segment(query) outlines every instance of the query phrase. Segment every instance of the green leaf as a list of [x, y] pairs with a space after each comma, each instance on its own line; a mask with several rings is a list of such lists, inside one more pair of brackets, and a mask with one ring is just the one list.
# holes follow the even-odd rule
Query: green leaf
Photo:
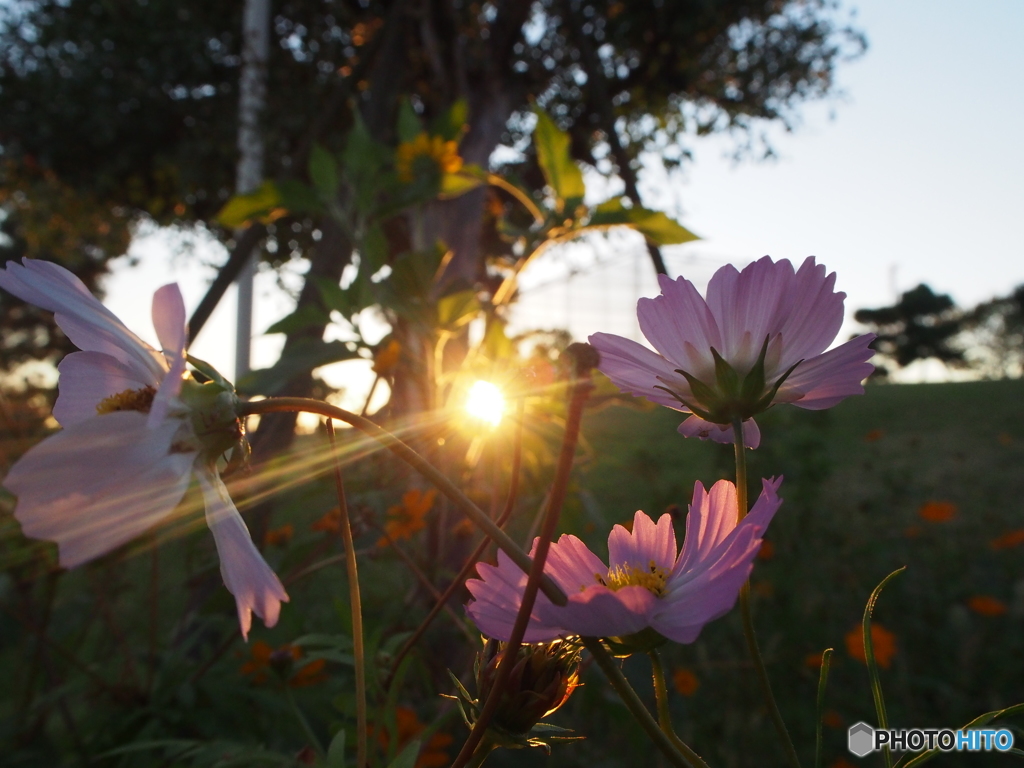
[[[865, 656], [876, 713], [878, 728], [884, 730], [889, 728], [886, 709], [882, 692], [878, 667], [875, 659], [871, 634], [871, 619], [875, 605], [884, 587], [896, 576], [906, 570], [905, 566], [890, 573], [872, 592], [865, 607], [862, 620], [862, 631]], [[883, 750], [883, 755], [887, 768], [893, 768], [892, 756], [889, 747], [885, 746]]]
[[431, 124], [431, 134], [440, 136], [446, 140], [458, 140], [464, 132], [468, 115], [468, 103], [463, 99], [459, 99], [452, 104], [450, 108], [436, 118]]
[[833, 652], [833, 648], [828, 648], [823, 652], [822, 656], [816, 702], [816, 742], [814, 768], [822, 768], [822, 731], [824, 712], [825, 695], [830, 666], [831, 657]]
[[438, 325], [443, 328], [452, 329], [459, 327], [471, 321], [482, 308], [474, 290], [466, 290], [445, 296], [438, 301], [437, 305]]
[[[981, 715], [964, 725], [959, 730], [965, 731], [983, 726], [996, 719], [1013, 715], [1024, 714], [1024, 702], [1001, 710], [991, 711]], [[937, 747], [915, 755], [911, 753], [905, 753], [893, 768], [915, 768], [943, 753]], [[1011, 749], [1011, 753], [1018, 751]]]
[[381, 269], [389, 261], [389, 245], [382, 228], [375, 223], [367, 229], [364, 235], [360, 250], [360, 271], [366, 270], [365, 274], [367, 278]]
[[283, 198], [278, 188], [273, 182], [265, 181], [258, 189], [250, 193], [234, 196], [227, 202], [217, 215], [216, 220], [223, 226], [229, 228], [241, 228], [254, 219], [264, 217], [272, 211], [284, 206]]
[[356, 308], [353, 293], [341, 288], [338, 282], [321, 276], [312, 276], [314, 284], [318, 291], [324, 308], [330, 311], [337, 311], [346, 316], [350, 315]]
[[346, 734], [343, 728], [333, 737], [328, 747], [325, 764], [325, 768], [345, 768], [344, 750], [345, 748], [345, 738]]
[[289, 315], [270, 326], [267, 330], [266, 334], [283, 333], [290, 334], [321, 325], [325, 325], [331, 320], [322, 308], [312, 304], [305, 304], [299, 306]]
[[654, 211], [638, 206], [627, 208], [622, 204], [622, 198], [615, 198], [597, 206], [586, 227], [601, 228], [620, 225], [632, 227], [658, 246], [679, 244], [699, 239], [700, 238], [662, 212]]
[[505, 331], [506, 324], [498, 318], [491, 316], [488, 320], [482, 346], [488, 358], [492, 360], [503, 360], [511, 356], [514, 350], [513, 340], [509, 339]]
[[336, 196], [339, 183], [337, 163], [332, 154], [319, 144], [314, 144], [310, 154], [308, 169], [310, 177], [323, 202], [331, 200]]
[[322, 213], [324, 208], [316, 190], [300, 181], [294, 180], [283, 180], [275, 184], [283, 206], [290, 213]]
[[399, 141], [404, 143], [411, 141], [419, 134], [423, 132], [423, 128], [416, 112], [408, 98], [403, 98], [399, 105], [397, 130]]
[[414, 768], [420, 750], [421, 742], [418, 740], [413, 740], [405, 747], [389, 765], [388, 768]]
[[547, 182], [555, 193], [561, 203], [573, 199], [582, 199], [586, 193], [582, 173], [569, 154], [570, 138], [568, 134], [557, 127], [548, 115], [539, 108], [534, 108], [538, 121], [534, 133], [534, 140], [539, 164]]
[[460, 171], [456, 173], [447, 173], [443, 174], [441, 179], [439, 196], [443, 199], [450, 199], [461, 195], [484, 184], [483, 180], [475, 176]]
[[249, 395], [261, 394], [270, 396], [278, 393], [297, 375], [331, 363], [360, 357], [354, 344], [350, 349], [349, 343], [339, 341], [325, 342], [318, 339], [297, 339], [274, 365], [268, 368], [251, 371], [238, 382], [237, 390], [240, 394]]

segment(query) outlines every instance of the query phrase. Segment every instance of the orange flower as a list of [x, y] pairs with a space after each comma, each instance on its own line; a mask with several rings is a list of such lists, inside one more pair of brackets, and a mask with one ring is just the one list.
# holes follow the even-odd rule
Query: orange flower
[[401, 355], [401, 345], [397, 340], [391, 339], [388, 343], [377, 351], [375, 355], [372, 370], [379, 375], [387, 375], [397, 364]]
[[[447, 749], [454, 740], [450, 734], [436, 731], [422, 748], [414, 768], [441, 768], [449, 764], [450, 760]], [[399, 751], [407, 744], [418, 736], [426, 727], [419, 719], [415, 711], [407, 707], [397, 707], [396, 714], [397, 746]], [[383, 750], [387, 750], [390, 744], [390, 733], [386, 727], [382, 727], [378, 730], [370, 725], [369, 736], [377, 740]]]
[[[258, 685], [266, 683], [271, 671], [282, 677], [289, 675], [295, 664], [303, 655], [301, 648], [291, 644], [285, 644], [274, 651], [269, 644], [262, 641], [255, 641], [250, 650], [250, 659], [241, 666], [241, 674], [250, 675], [253, 683]], [[313, 685], [327, 679], [328, 675], [325, 669], [326, 663], [324, 659], [317, 659], [301, 667], [287, 678], [287, 686], [292, 687], [303, 687]]]
[[840, 757], [830, 765], [829, 768], [857, 768], [843, 757]]
[[844, 720], [840, 714], [834, 710], [826, 710], [822, 716], [822, 721], [825, 726], [833, 728], [842, 728], [844, 724]]
[[1004, 549], [1010, 548], [1024, 544], [1024, 529], [1019, 529], [1007, 533], [991, 541], [990, 545], [992, 549], [998, 551]]
[[697, 691], [700, 686], [700, 681], [692, 671], [686, 668], [678, 668], [673, 673], [672, 677], [673, 685], [680, 694], [687, 697], [691, 696]]
[[266, 532], [264, 540], [266, 546], [284, 546], [288, 544], [294, 535], [294, 526], [288, 523], [276, 529], [270, 530]]
[[968, 599], [967, 604], [970, 609], [981, 616], [992, 617], [999, 616], [1005, 614], [1008, 609], [1006, 604], [1002, 601], [994, 597], [985, 595], [976, 595]]
[[920, 536], [922, 532], [922, 528], [917, 525], [912, 525], [904, 528], [904, 535], [908, 538], [915, 538]]
[[387, 518], [384, 528], [387, 535], [382, 537], [378, 542], [378, 546], [385, 546], [388, 542], [388, 537], [392, 542], [411, 538], [413, 534], [425, 527], [425, 517], [432, 507], [437, 493], [436, 489], [431, 489], [425, 492], [415, 488], [408, 491], [403, 495], [401, 504], [393, 506], [387, 510]]
[[805, 656], [804, 661], [805, 666], [811, 669], [820, 669], [822, 660], [822, 654], [818, 652], [811, 652]]
[[395, 151], [395, 167], [399, 180], [405, 183], [410, 183], [415, 179], [418, 158], [422, 157], [431, 159], [440, 173], [457, 173], [462, 167], [463, 161], [458, 152], [458, 144], [454, 141], [446, 141], [440, 136], [430, 136], [425, 133], [420, 133], [413, 140], [401, 143]]
[[758, 559], [767, 561], [773, 559], [775, 552], [775, 548], [774, 543], [768, 540], [764, 540], [757, 554]]
[[866, 442], [875, 442], [881, 439], [884, 435], [884, 430], [876, 428], [871, 430], [866, 434], [864, 438]]
[[327, 533], [338, 533], [341, 529], [341, 519], [340, 508], [336, 507], [329, 511], [317, 520], [312, 523], [311, 529], [315, 531], [321, 531]]
[[1012, 438], [1010, 434], [1006, 432], [1002, 432], [996, 437], [999, 443], [1004, 446], [1008, 446], [1012, 444]]
[[921, 518], [929, 522], [946, 522], [953, 518], [957, 512], [957, 506], [951, 502], [945, 501], [928, 501], [919, 508], [918, 513]]
[[[876, 663], [882, 668], [888, 668], [896, 651], [896, 636], [878, 623], [872, 623], [871, 628], [871, 639]], [[854, 658], [866, 663], [866, 656], [863, 641], [862, 629], [859, 625], [846, 634], [845, 641], [849, 655]]]
[[325, 669], [326, 663], [325, 659], [316, 659], [301, 667], [297, 671], [288, 681], [288, 685], [295, 688], [311, 686], [324, 681], [328, 678], [328, 674]]

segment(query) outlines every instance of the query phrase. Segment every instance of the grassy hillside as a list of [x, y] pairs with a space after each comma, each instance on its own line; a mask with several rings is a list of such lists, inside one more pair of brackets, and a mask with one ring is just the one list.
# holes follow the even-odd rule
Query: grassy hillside
[[[864, 664], [852, 657], [845, 636], [857, 627], [870, 590], [893, 569], [908, 566], [881, 597], [876, 613], [888, 659], [882, 672], [891, 721], [898, 726], [957, 726], [980, 713], [1024, 699], [1024, 381], [999, 381], [915, 386], [879, 385], [829, 411], [814, 413], [791, 407], [776, 408], [760, 419], [763, 446], [751, 454], [751, 478], [783, 474], [783, 505], [768, 534], [769, 546], [754, 571], [755, 621], [781, 706], [808, 761], [813, 743], [813, 701], [818, 672], [815, 660], [826, 646], [836, 648], [828, 699], [826, 765], [845, 755], [845, 728], [860, 719], [875, 722]], [[732, 476], [731, 448], [678, 437], [679, 415], [667, 410], [612, 407], [590, 415], [584, 429], [593, 453], [581, 474], [584, 502], [573, 524], [601, 539], [609, 523], [625, 521], [638, 507], [654, 514], [688, 502], [694, 481]], [[782, 764], [766, 718], [746, 671], [738, 619], [732, 615], [709, 626], [695, 645], [670, 650], [680, 689], [693, 694], [675, 696], [676, 714], [701, 751], [717, 765], [748, 764], [751, 751], [764, 756], [761, 765]], [[648, 671], [643, 659], [627, 662], [641, 683]], [[984, 765], [984, 758], [971, 756], [971, 765]]]

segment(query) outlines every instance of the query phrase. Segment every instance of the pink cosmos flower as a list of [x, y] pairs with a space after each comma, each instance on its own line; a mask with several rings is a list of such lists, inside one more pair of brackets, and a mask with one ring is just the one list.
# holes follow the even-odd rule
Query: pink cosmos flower
[[[782, 502], [776, 494], [782, 478], [763, 481], [763, 492], [748, 515], [738, 523], [736, 486], [722, 479], [708, 493], [698, 481], [687, 518], [683, 549], [678, 553], [670, 514], [663, 514], [656, 524], [640, 510], [635, 514], [632, 532], [616, 524], [608, 538], [609, 566], [605, 564], [575, 536], [565, 534], [552, 544], [544, 570], [568, 596], [568, 605], [559, 608], [540, 592], [524, 637], [525, 642], [543, 642], [574, 635], [611, 638], [628, 643], [631, 637], [648, 629], [679, 643], [694, 642], [704, 625], [731, 610], [750, 571], [767, 526]], [[500, 550], [497, 566], [481, 563], [476, 567], [480, 579], [466, 582], [473, 597], [466, 609], [483, 634], [499, 640], [508, 640], [528, 577]]]
[[729, 443], [733, 442], [731, 421], [738, 416], [744, 421], [744, 443], [754, 449], [761, 438], [752, 416], [777, 403], [791, 403], [805, 409], [818, 410], [831, 407], [851, 395], [863, 393], [862, 381], [872, 372], [870, 344], [875, 334], [865, 334], [826, 352], [842, 326], [844, 293], [834, 291], [835, 273], [830, 274], [810, 256], [796, 271], [788, 260], [774, 262], [766, 256], [739, 271], [731, 265], [720, 268], [709, 281], [706, 300], [687, 279], [659, 276], [662, 295], [638, 300], [637, 311], [640, 328], [657, 353], [629, 339], [606, 333], [591, 334], [589, 341], [601, 354], [600, 368], [621, 390], [692, 415], [679, 426], [680, 434]]
[[11, 261], [0, 273], [0, 285], [19, 298], [54, 312], [57, 324], [81, 351], [68, 354], [59, 365], [59, 394], [53, 413], [63, 429], [30, 449], [11, 469], [3, 484], [19, 497], [15, 514], [27, 536], [57, 542], [61, 566], [72, 568], [97, 558], [143, 533], [171, 515], [195, 476], [205, 501], [207, 523], [213, 533], [226, 586], [235, 597], [242, 635], [247, 637], [254, 611], [271, 627], [277, 622], [281, 602], [289, 600], [284, 588], [251, 541], [250, 535], [214, 466], [222, 449], [212, 456], [207, 435], [197, 436], [193, 421], [207, 418], [182, 399], [184, 387], [202, 388], [187, 377], [185, 348], [187, 337], [184, 303], [176, 283], [161, 287], [153, 296], [152, 317], [162, 350], [154, 350], [124, 326], [72, 273], [53, 263], [25, 258], [22, 265]]

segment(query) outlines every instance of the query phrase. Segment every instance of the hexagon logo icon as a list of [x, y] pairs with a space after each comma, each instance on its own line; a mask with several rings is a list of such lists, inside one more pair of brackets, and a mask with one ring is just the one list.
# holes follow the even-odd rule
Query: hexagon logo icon
[[848, 733], [848, 748], [851, 753], [859, 757], [863, 757], [873, 751], [873, 741], [874, 729], [869, 725], [863, 722], [858, 722], [849, 728]]

